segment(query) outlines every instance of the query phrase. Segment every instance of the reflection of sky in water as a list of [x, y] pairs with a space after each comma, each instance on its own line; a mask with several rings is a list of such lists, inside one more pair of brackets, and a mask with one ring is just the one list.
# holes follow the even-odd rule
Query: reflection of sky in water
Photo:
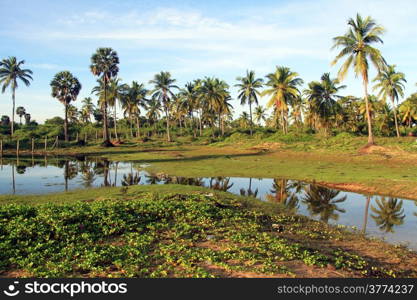
[[[26, 168], [23, 174], [17, 173], [14, 166], [16, 194], [41, 194], [65, 191], [65, 182], [64, 177], [65, 169], [63, 161], [57, 166], [52, 165], [57, 163], [50, 160], [48, 167], [37, 165], [32, 166], [30, 161], [24, 161]], [[376, 200], [380, 196], [373, 196], [370, 201], [366, 233], [371, 236], [384, 237], [387, 241], [395, 243], [407, 242], [411, 248], [417, 250], [417, 238], [415, 234], [417, 227], [417, 206], [413, 200], [402, 200], [402, 206], [405, 217], [402, 224], [393, 226], [394, 233], [385, 233], [381, 231], [375, 221], [371, 216], [376, 214], [371, 210], [372, 206], [377, 207]], [[366, 201], [366, 197], [359, 194], [347, 192], [341, 192], [334, 198], [337, 199], [347, 196], [346, 201], [336, 204], [343, 212], [336, 211], [337, 216], [336, 220], [329, 219], [329, 223], [357, 227], [359, 230], [363, 228]], [[242, 178], [230, 177], [228, 182], [229, 192], [240, 195], [242, 188], [246, 192], [250, 189], [257, 198], [266, 201], [275, 201], [274, 180], [269, 178], [262, 179], [254, 178]], [[131, 172], [135, 173], [139, 172], [140, 178], [139, 184], [149, 184], [150, 179], [146, 177], [147, 173], [136, 164], [120, 162], [109, 164], [107, 181], [109, 185], [121, 186], [124, 178]], [[13, 194], [12, 177], [12, 165], [1, 165], [0, 170], [0, 194]], [[72, 178], [67, 181], [68, 189], [77, 189], [85, 187], [85, 177], [81, 172], [81, 162], [71, 162], [70, 166], [74, 172]], [[92, 187], [99, 187], [104, 185], [104, 168], [94, 168], [96, 162], [88, 162], [89, 167], [84, 169], [89, 170], [93, 176], [90, 182]], [[305, 193], [302, 188], [296, 195], [298, 199], [298, 213], [310, 216], [308, 206], [303, 200]], [[203, 185], [208, 187], [217, 183], [223, 184], [222, 178], [201, 178]], [[289, 187], [287, 191], [289, 195], [294, 192], [294, 187]], [[156, 180], [158, 184], [163, 184], [164, 180]], [[313, 219], [319, 219], [320, 215], [315, 215]], [[288, 186], [293, 182], [288, 180]]]

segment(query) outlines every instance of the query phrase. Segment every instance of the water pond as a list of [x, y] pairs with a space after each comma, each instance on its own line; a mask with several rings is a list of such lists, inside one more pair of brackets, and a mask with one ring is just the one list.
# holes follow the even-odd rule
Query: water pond
[[193, 178], [151, 174], [145, 170], [148, 165], [143, 163], [123, 162], [117, 162], [94, 158], [82, 157], [78, 159], [33, 159], [29, 158], [11, 159], [0, 159], [0, 194], [41, 194], [58, 192], [75, 189], [106, 186], [117, 186], [159, 184], [181, 184], [203, 186], [218, 190], [226, 191], [239, 195], [253, 196], [263, 201], [279, 202], [298, 213], [333, 224], [338, 224], [355, 227], [371, 236], [383, 238], [392, 243], [403, 243], [417, 251], [417, 201], [373, 195], [364, 195], [356, 193], [340, 191], [298, 181], [276, 178], [205, 177]]

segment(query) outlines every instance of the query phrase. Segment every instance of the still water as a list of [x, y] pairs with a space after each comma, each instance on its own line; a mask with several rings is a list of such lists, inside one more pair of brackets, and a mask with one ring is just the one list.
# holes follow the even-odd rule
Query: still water
[[83, 157], [76, 160], [40, 159], [0, 160], [0, 194], [43, 194], [75, 189], [106, 186], [118, 186], [156, 184], [182, 184], [203, 186], [218, 190], [226, 191], [239, 195], [253, 196], [263, 201], [282, 203], [288, 208], [296, 212], [327, 223], [354, 226], [372, 236], [383, 238], [392, 243], [402, 243], [417, 251], [417, 201], [373, 195], [369, 196], [348, 192], [340, 191], [298, 181], [284, 179], [262, 178], [216, 177], [189, 178], [163, 175], [156, 175], [146, 172], [147, 163], [114, 162], [97, 158], [89, 158]]

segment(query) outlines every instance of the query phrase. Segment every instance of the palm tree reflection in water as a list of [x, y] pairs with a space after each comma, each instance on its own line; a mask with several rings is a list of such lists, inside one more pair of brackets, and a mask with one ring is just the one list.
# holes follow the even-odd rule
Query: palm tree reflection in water
[[404, 201], [393, 198], [389, 198], [388, 200], [384, 197], [380, 197], [382, 198], [376, 200], [376, 206], [371, 205], [371, 209], [374, 214], [371, 215], [371, 217], [375, 222], [381, 231], [388, 233], [394, 233], [394, 227], [396, 226], [403, 225], [405, 216], [404, 211], [402, 207]]
[[338, 206], [338, 204], [344, 202], [347, 198], [347, 196], [337, 198], [340, 192], [340, 191], [335, 190], [311, 184], [310, 184], [304, 188], [305, 194], [302, 200], [307, 206], [308, 211], [310, 212], [311, 216], [319, 216], [319, 219], [327, 223], [331, 220], [338, 220], [339, 216], [338, 212], [341, 213], [345, 213], [346, 211]]

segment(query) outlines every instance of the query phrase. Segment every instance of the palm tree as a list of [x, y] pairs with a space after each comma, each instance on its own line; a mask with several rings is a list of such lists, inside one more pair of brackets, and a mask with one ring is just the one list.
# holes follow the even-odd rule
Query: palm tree
[[255, 71], [246, 71], [246, 77], [237, 77], [237, 80], [241, 82], [235, 85], [235, 86], [239, 88], [239, 92], [238, 99], [240, 99], [242, 105], [248, 103], [249, 107], [250, 123], [250, 134], [252, 137], [253, 131], [252, 108], [252, 104], [255, 103], [258, 105], [258, 97], [261, 93], [260, 94], [259, 90], [262, 86], [263, 80], [260, 78], [255, 78]]
[[226, 114], [230, 111], [231, 105], [227, 102], [230, 100], [230, 96], [228, 90], [229, 87], [226, 82], [217, 78], [210, 78], [206, 77], [201, 83], [198, 90], [198, 99], [200, 103], [201, 108], [206, 114], [209, 113], [217, 114], [218, 122], [218, 127], [221, 131], [222, 115]]
[[267, 117], [266, 110], [265, 108], [259, 105], [255, 108], [254, 114], [254, 118], [258, 125], [261, 125], [261, 121], [263, 121], [265, 122]]
[[31, 119], [31, 114], [27, 113], [26, 112], [24, 116], [25, 120], [25, 124], [27, 125], [30, 125]]
[[336, 94], [339, 90], [344, 88], [347, 86], [338, 86], [339, 82], [337, 79], [330, 79], [330, 73], [324, 73], [321, 78], [321, 82], [315, 81], [308, 83], [308, 88], [304, 92], [309, 102], [310, 110], [309, 109], [310, 114], [314, 114], [316, 118], [320, 120], [323, 128], [324, 126], [326, 133], [330, 125], [329, 122], [330, 118], [336, 114], [338, 105], [336, 101], [337, 98], [342, 98]]
[[69, 71], [63, 71], [56, 74], [52, 80], [50, 84], [52, 89], [52, 97], [56, 98], [64, 105], [65, 109], [64, 127], [64, 131], [65, 141], [68, 141], [68, 107], [71, 101], [75, 101], [81, 89], [81, 85], [77, 78], [72, 75]]
[[181, 108], [187, 111], [187, 113], [191, 120], [190, 119], [191, 128], [192, 132], [194, 129], [194, 137], [196, 134], [194, 128], [194, 118], [193, 113], [194, 111], [197, 107], [197, 92], [196, 85], [193, 83], [190, 82], [186, 83], [184, 88], [180, 90], [179, 94], [179, 98], [182, 100], [181, 104]]
[[369, 64], [369, 59], [377, 70], [379, 72], [383, 69], [386, 63], [379, 50], [370, 45], [377, 42], [384, 43], [380, 37], [385, 32], [384, 28], [376, 24], [374, 20], [369, 16], [364, 19], [357, 13], [356, 20], [352, 18], [348, 20], [348, 24], [350, 27], [347, 33], [342, 36], [338, 36], [333, 39], [334, 43], [333, 48], [343, 47], [342, 49], [333, 61], [332, 65], [336, 64], [340, 59], [347, 56], [346, 60], [341, 67], [338, 74], [339, 81], [342, 81], [346, 76], [349, 69], [352, 65], [356, 76], [361, 76], [363, 81], [366, 107], [367, 112], [368, 134], [368, 145], [373, 145], [374, 141], [372, 131], [371, 116], [370, 116], [368, 100], [368, 84], [369, 80], [368, 76]]
[[374, 86], [374, 90], [380, 89], [378, 96], [381, 97], [385, 102], [388, 96], [391, 100], [393, 107], [394, 116], [396, 129], [397, 137], [400, 137], [397, 118], [397, 114], [395, 105], [395, 101], [398, 101], [400, 96], [403, 97], [405, 88], [404, 83], [406, 83], [405, 76], [403, 72], [398, 72], [395, 70], [396, 66], [394, 65], [389, 65], [381, 71], [373, 81], [379, 82]]
[[31, 76], [33, 74], [31, 70], [27, 69], [21, 69], [22, 65], [26, 62], [23, 60], [18, 62], [16, 57], [11, 57], [4, 59], [0, 62], [0, 84], [2, 84], [2, 93], [4, 93], [9, 86], [12, 92], [12, 100], [13, 104], [12, 109], [11, 136], [14, 134], [14, 124], [15, 102], [15, 92], [18, 87], [18, 80], [22, 81], [26, 86], [30, 86], [30, 80], [33, 80]]
[[10, 125], [10, 120], [9, 116], [5, 115], [2, 115], [0, 121], [1, 125], [4, 126], [5, 126], [5, 127]]
[[131, 135], [133, 138], [133, 128], [132, 130], [133, 119], [136, 118], [137, 132], [137, 137], [141, 136], [140, 135], [140, 122], [139, 118], [140, 114], [140, 107], [146, 107], [146, 102], [148, 101], [146, 98], [148, 91], [145, 87], [144, 84], [140, 84], [136, 81], [132, 81], [131, 87], [127, 86], [127, 93], [121, 98], [122, 106], [123, 111], [125, 115], [129, 116], [130, 120], [131, 128]]
[[170, 116], [169, 110], [170, 108], [170, 103], [173, 98], [175, 98], [175, 93], [174, 95], [173, 89], [179, 89], [179, 87], [174, 84], [176, 80], [171, 78], [171, 73], [162, 71], [160, 73], [155, 75], [153, 80], [151, 80], [148, 82], [154, 85], [154, 89], [150, 93], [152, 94], [152, 98], [158, 99], [162, 104], [164, 108], [166, 117], [167, 133], [167, 141], [171, 143], [170, 128], [169, 118]]
[[16, 113], [19, 116], [20, 120], [20, 125], [22, 125], [22, 117], [25, 115], [26, 111], [24, 107], [20, 106], [18, 108], [17, 106]]
[[107, 86], [109, 82], [112, 78], [116, 77], [119, 70], [118, 63], [119, 65], [119, 58], [116, 51], [110, 48], [100, 48], [92, 55], [91, 60], [90, 70], [95, 76], [99, 76], [101, 81], [103, 82], [104, 95], [103, 114], [104, 122], [103, 120], [104, 132], [104, 139], [103, 146], [112, 146], [112, 143], [110, 142], [108, 129], [107, 110], [108, 103], [107, 102]]
[[415, 93], [411, 95], [403, 102], [402, 102], [399, 108], [399, 111], [402, 117], [402, 123], [406, 124], [411, 128], [413, 121], [417, 120], [417, 93]]
[[154, 99], [150, 99], [147, 104], [147, 111], [146, 116], [151, 123], [152, 121], [152, 123], [154, 127], [154, 133], [155, 135], [156, 127], [156, 123], [160, 117], [162, 109], [161, 103], [158, 100]]
[[266, 107], [275, 107], [274, 112], [280, 112], [281, 123], [284, 134], [288, 132], [287, 124], [287, 120], [288, 108], [294, 98], [296, 98], [300, 93], [297, 87], [303, 83], [302, 79], [298, 77], [298, 73], [291, 71], [288, 67], [277, 66], [275, 72], [267, 75], [268, 80], [266, 84], [269, 88], [262, 92], [262, 96], [267, 95], [272, 95]]
[[93, 115], [95, 108], [95, 107], [91, 98], [92, 97], [87, 97], [82, 100], [82, 106], [81, 111], [82, 109], [83, 114], [86, 118], [84, 121], [88, 122], [87, 121], [91, 122], [91, 116]]

